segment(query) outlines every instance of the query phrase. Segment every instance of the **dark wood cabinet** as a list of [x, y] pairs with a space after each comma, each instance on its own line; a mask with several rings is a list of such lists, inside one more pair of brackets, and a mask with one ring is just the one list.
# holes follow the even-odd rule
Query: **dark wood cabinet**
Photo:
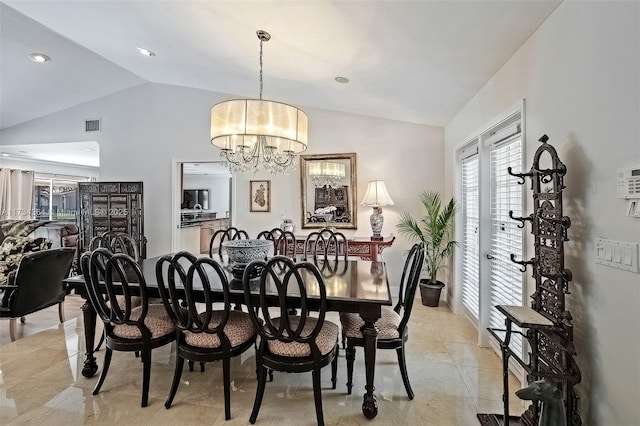
[[325, 186], [321, 188], [315, 188], [315, 210], [331, 206], [336, 207], [336, 211], [332, 212], [334, 219], [345, 218], [350, 219], [351, 213], [349, 210], [349, 193], [348, 186], [331, 187]]
[[80, 248], [82, 252], [88, 245], [92, 238], [105, 232], [110, 231], [129, 234], [135, 239], [138, 244], [139, 252], [142, 257], [146, 258], [146, 239], [144, 235], [144, 217], [143, 182], [89, 182], [79, 183], [80, 215]]

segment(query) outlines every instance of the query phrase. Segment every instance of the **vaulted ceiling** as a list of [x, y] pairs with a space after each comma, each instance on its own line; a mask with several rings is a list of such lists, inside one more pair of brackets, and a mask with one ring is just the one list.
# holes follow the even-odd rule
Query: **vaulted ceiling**
[[[5, 128], [146, 82], [162, 83], [203, 89], [245, 97], [259, 97], [259, 43], [255, 30], [265, 29], [273, 38], [264, 45], [264, 98], [293, 104], [439, 126], [444, 126], [511, 56], [556, 8], [561, 0], [453, 1], [347, 1], [333, 0], [289, 1], [277, 0], [243, 1], [3, 1], [0, 5], [0, 128]], [[52, 61], [41, 64], [30, 61], [29, 54], [36, 52], [48, 55]], [[145, 57], [137, 51], [138, 46], [154, 51], [155, 56]], [[349, 78], [349, 84], [334, 81], [339, 76]]]

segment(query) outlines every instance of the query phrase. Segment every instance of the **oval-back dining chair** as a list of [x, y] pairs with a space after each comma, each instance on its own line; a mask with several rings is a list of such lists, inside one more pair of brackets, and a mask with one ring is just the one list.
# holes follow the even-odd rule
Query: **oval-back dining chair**
[[[103, 247], [82, 255], [81, 263], [89, 300], [104, 325], [106, 346], [103, 369], [92, 395], [98, 394], [105, 380], [110, 364], [113, 351], [141, 352], [143, 366], [142, 397], [141, 406], [145, 407], [148, 402], [152, 350], [172, 342], [175, 338], [175, 326], [162, 304], [149, 304], [145, 279], [138, 263], [131, 257], [123, 253], [114, 254]], [[135, 295], [140, 298], [140, 306], [133, 307], [132, 299]], [[122, 292], [121, 298], [115, 296]]]
[[222, 229], [215, 232], [211, 237], [209, 245], [209, 257], [212, 259], [214, 255], [222, 256], [223, 252], [223, 248], [222, 243], [225, 241], [238, 240], [245, 239], [249, 239], [248, 233], [246, 231], [232, 227], [231, 227], [226, 229]]
[[[332, 363], [332, 383], [334, 390], [337, 366], [338, 326], [330, 321], [325, 321], [326, 307], [326, 292], [323, 278], [315, 265], [309, 262], [294, 263], [288, 256], [275, 256], [267, 261], [258, 260], [250, 263], [246, 268], [243, 277], [245, 300], [254, 325], [260, 337], [256, 352], [258, 383], [253, 409], [250, 418], [250, 423], [255, 423], [262, 401], [266, 385], [267, 369], [296, 373], [312, 371], [315, 407], [318, 425], [324, 425], [320, 382], [322, 367]], [[270, 314], [269, 305], [277, 305], [279, 315], [274, 317]], [[308, 297], [307, 288], [317, 289], [318, 295], [312, 299]], [[301, 311], [299, 315], [291, 315], [290, 311], [297, 308]], [[250, 278], [259, 271], [261, 275], [256, 279]], [[312, 309], [315, 316], [311, 317]], [[261, 313], [261, 320], [257, 311]]]
[[[408, 323], [424, 258], [424, 246], [420, 243], [412, 246], [406, 259], [400, 282], [399, 297], [397, 302], [393, 309], [382, 306], [381, 318], [376, 321], [375, 325], [378, 330], [377, 349], [396, 349], [400, 371], [409, 400], [414, 398], [414, 393], [411, 387], [406, 367], [405, 352], [405, 344], [408, 339]], [[348, 380], [347, 384], [348, 394], [351, 394], [354, 362], [356, 350], [355, 346], [364, 346], [364, 339], [361, 330], [365, 323], [359, 314], [340, 312], [340, 319], [342, 326], [343, 340], [346, 340], [346, 352]]]
[[[164, 305], [176, 326], [176, 359], [174, 376], [169, 395], [165, 403], [166, 409], [170, 408], [180, 383], [185, 359], [191, 362], [206, 362], [222, 360], [225, 413], [225, 420], [230, 419], [230, 396], [231, 392], [230, 375], [230, 358], [242, 354], [255, 343], [256, 333], [248, 313], [231, 310], [229, 286], [223, 266], [211, 258], [197, 258], [186, 252], [180, 252], [173, 256], [162, 256], [156, 264], [156, 273], [158, 284]], [[213, 287], [221, 287], [223, 292], [223, 309], [214, 310], [212, 292]], [[191, 263], [186, 274], [183, 265]], [[180, 300], [186, 300], [186, 308], [180, 305]], [[204, 311], [200, 311], [203, 305]]]

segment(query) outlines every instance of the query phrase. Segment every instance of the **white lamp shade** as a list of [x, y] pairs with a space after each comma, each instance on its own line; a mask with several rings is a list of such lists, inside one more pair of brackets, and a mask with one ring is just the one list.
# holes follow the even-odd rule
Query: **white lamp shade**
[[307, 149], [308, 139], [308, 117], [302, 110], [287, 104], [265, 100], [240, 99], [221, 102], [211, 107], [211, 143], [222, 149], [235, 151], [237, 147], [242, 146], [250, 148], [256, 143], [258, 137], [264, 137], [265, 146], [274, 148], [281, 152], [299, 153]]
[[384, 181], [378, 180], [368, 182], [368, 186], [363, 201], [362, 199], [361, 205], [363, 205], [375, 207], [379, 207], [389, 205], [394, 205], [394, 203], [387, 191]]

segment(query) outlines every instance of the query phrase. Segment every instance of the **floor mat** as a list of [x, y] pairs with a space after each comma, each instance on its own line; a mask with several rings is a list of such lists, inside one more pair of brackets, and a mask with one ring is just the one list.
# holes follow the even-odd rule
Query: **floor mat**
[[[477, 417], [481, 426], [504, 426], [504, 416], [500, 414], [482, 414], [478, 413]], [[509, 426], [519, 426], [523, 424], [520, 421], [520, 417], [514, 416], [509, 416]]]

